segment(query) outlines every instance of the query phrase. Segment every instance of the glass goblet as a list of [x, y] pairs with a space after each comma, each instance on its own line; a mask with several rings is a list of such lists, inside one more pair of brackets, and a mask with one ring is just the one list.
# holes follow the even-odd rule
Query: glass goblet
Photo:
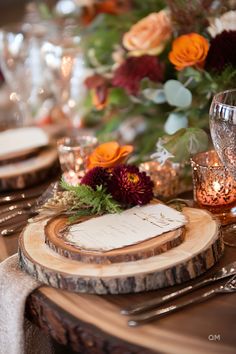
[[3, 73], [7, 83], [11, 90], [10, 99], [15, 102], [18, 106], [21, 114], [21, 118], [18, 123], [20, 125], [25, 125], [32, 124], [39, 115], [43, 104], [52, 100], [52, 94], [47, 83], [47, 76], [44, 63], [40, 55], [40, 50], [43, 37], [46, 35], [45, 29], [46, 28], [24, 23], [20, 23], [13, 26], [3, 28], [0, 32], [0, 60]]
[[[236, 89], [235, 89], [218, 93], [214, 97], [212, 101], [209, 114], [210, 114], [210, 129], [213, 142], [215, 148], [219, 156], [221, 161], [231, 174], [236, 181]], [[236, 247], [236, 224], [225, 226], [224, 230], [224, 242], [228, 245]], [[235, 212], [236, 215], [236, 209]]]
[[210, 127], [213, 143], [218, 154], [222, 162], [236, 180], [236, 89], [230, 90], [219, 93], [214, 96], [210, 109]]
[[80, 44], [80, 37], [75, 35], [62, 34], [62, 36], [56, 40], [52, 41], [45, 41], [42, 47], [42, 54], [48, 69], [49, 74], [53, 83], [53, 90], [56, 98], [65, 115], [68, 117], [73, 127], [79, 127], [83, 113], [83, 103], [86, 93], [86, 89], [84, 83], [84, 81], [88, 74], [87, 69], [86, 69]]

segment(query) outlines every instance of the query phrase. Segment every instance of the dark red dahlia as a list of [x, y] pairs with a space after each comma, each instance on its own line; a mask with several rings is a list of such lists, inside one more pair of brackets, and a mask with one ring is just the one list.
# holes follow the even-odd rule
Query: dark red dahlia
[[118, 68], [115, 72], [112, 83], [115, 86], [124, 88], [129, 94], [136, 95], [138, 94], [141, 79], [148, 78], [155, 82], [159, 82], [163, 81], [164, 71], [164, 67], [159, 61], [157, 57], [148, 55], [144, 55], [139, 57], [130, 57], [122, 64]]
[[87, 185], [96, 190], [96, 186], [101, 186], [99, 185], [107, 186], [108, 180], [110, 175], [106, 169], [101, 167], [94, 167], [85, 174], [81, 181], [81, 184]]
[[128, 165], [118, 165], [112, 169], [112, 174], [108, 186], [108, 190], [111, 194], [115, 200], [126, 206], [141, 205], [146, 204], [152, 200], [153, 196], [153, 183], [150, 178], [145, 172], [140, 172], [136, 166]]
[[206, 58], [205, 67], [208, 70], [220, 73], [228, 66], [236, 67], [236, 31], [224, 31], [211, 40], [210, 47]]

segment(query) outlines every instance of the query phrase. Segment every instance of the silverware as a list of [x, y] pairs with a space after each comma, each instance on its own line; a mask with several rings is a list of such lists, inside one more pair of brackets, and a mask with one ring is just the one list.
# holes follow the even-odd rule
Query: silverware
[[19, 216], [23, 215], [32, 216], [36, 214], [36, 212], [32, 211], [29, 209], [22, 209], [20, 210], [16, 210], [18, 211], [7, 213], [9, 214], [4, 217], [0, 218], [0, 225], [5, 223], [10, 220], [11, 220], [16, 217]]
[[178, 305], [172, 305], [168, 307], [156, 310], [153, 310], [143, 314], [139, 315], [138, 315], [134, 318], [133, 318], [128, 321], [128, 325], [132, 327], [135, 327], [151, 321], [155, 319], [158, 319], [167, 315], [173, 312], [175, 312], [188, 306], [194, 304], [200, 303], [219, 294], [226, 293], [231, 293], [236, 291], [236, 275], [234, 275], [231, 279], [227, 281], [224, 285], [216, 287], [215, 288], [208, 291], [201, 295], [190, 300], [188, 300]]
[[13, 204], [0, 209], [1, 214], [9, 213], [14, 211], [23, 209], [26, 210], [31, 208], [34, 204], [34, 202], [27, 202], [26, 200], [26, 202], [18, 204]]
[[0, 219], [0, 225], [21, 215], [34, 216], [34, 218], [27, 220], [22, 220], [11, 226], [6, 227], [0, 231], [0, 235], [3, 236], [8, 236], [20, 231], [26, 225], [28, 221], [31, 222], [36, 222], [40, 220], [42, 220], [50, 216], [48, 215], [40, 215], [41, 209], [41, 208], [44, 204], [55, 192], [58, 188], [58, 182], [55, 182], [50, 184], [46, 190], [44, 190], [44, 191], [34, 203], [32, 203], [31, 207], [29, 206], [20, 210], [14, 211], [9, 213], [4, 217]]
[[18, 222], [20, 223], [14, 224], [14, 226], [3, 229], [0, 231], [0, 235], [6, 237], [4, 236], [9, 236], [22, 230], [25, 225], [26, 225], [27, 221], [25, 220], [23, 221]]
[[42, 195], [42, 191], [41, 189], [38, 189], [34, 190], [28, 190], [24, 192], [20, 193], [3, 196], [0, 197], [0, 205], [7, 203], [14, 202], [22, 200], [24, 200], [40, 196], [41, 193]]
[[205, 279], [192, 285], [187, 286], [181, 289], [171, 293], [164, 296], [145, 301], [128, 307], [121, 310], [121, 314], [126, 315], [132, 315], [140, 313], [148, 310], [158, 306], [181, 296], [189, 293], [204, 286], [212, 283], [221, 279], [223, 279], [236, 274], [236, 261], [225, 266], [208, 278]]

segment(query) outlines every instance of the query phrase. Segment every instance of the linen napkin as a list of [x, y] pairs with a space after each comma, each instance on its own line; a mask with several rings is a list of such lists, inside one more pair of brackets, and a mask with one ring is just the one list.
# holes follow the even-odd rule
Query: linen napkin
[[0, 354], [49, 354], [53, 353], [52, 343], [51, 342], [50, 337], [43, 333], [33, 324], [24, 318], [25, 304], [27, 297], [30, 293], [41, 285], [38, 281], [24, 272], [19, 267], [17, 253], [0, 263]]

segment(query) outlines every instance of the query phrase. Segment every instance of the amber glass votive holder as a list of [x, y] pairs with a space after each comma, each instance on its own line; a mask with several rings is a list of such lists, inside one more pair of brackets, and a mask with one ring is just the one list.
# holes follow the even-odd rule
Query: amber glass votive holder
[[79, 183], [80, 179], [85, 175], [87, 168], [87, 163], [88, 157], [92, 152], [97, 145], [97, 138], [93, 136], [85, 135], [84, 136], [70, 137], [65, 137], [59, 140], [58, 140], [57, 144], [59, 159], [61, 167], [63, 174], [63, 178], [69, 183], [74, 185]]
[[150, 177], [154, 184], [154, 193], [155, 197], [165, 200], [175, 197], [180, 193], [181, 189], [181, 181], [182, 181], [181, 177], [182, 168], [179, 163], [174, 163], [170, 161], [166, 161], [163, 165], [156, 161], [148, 161], [140, 164], [139, 167], [142, 172], [146, 172]]
[[202, 153], [196, 154], [191, 160], [193, 183], [194, 201], [201, 207], [207, 209], [218, 216], [223, 224], [228, 224], [228, 218], [234, 217], [231, 212], [236, 205], [236, 182], [229, 172], [221, 163], [216, 152], [212, 150]]

